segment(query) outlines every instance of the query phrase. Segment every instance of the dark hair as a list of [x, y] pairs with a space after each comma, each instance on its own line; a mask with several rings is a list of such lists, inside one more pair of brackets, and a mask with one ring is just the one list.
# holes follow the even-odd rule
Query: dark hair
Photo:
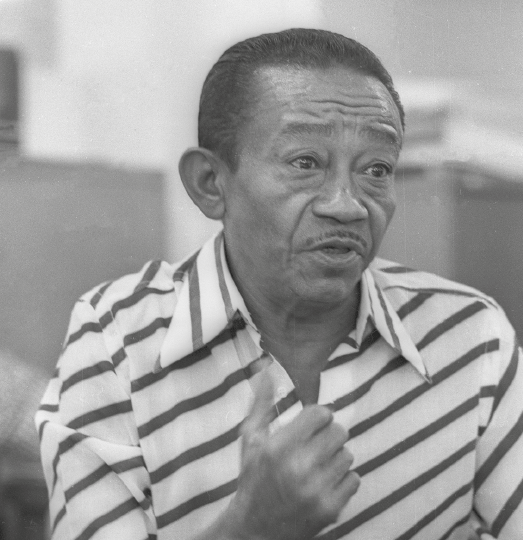
[[224, 52], [208, 74], [202, 88], [198, 122], [198, 138], [200, 146], [216, 152], [234, 171], [237, 165], [237, 135], [242, 123], [247, 119], [252, 97], [252, 83], [256, 70], [268, 66], [285, 66], [306, 69], [325, 69], [335, 66], [344, 66], [375, 77], [386, 87], [398, 109], [402, 126], [404, 128], [404, 112], [399, 96], [393, 86], [392, 78], [376, 55], [363, 45], [354, 40], [339, 34], [323, 30], [295, 28], [275, 33], [265, 34], [237, 43]]

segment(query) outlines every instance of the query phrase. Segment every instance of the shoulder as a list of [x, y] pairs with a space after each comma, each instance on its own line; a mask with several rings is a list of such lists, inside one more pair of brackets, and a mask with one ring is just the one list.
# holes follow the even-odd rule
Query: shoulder
[[176, 267], [162, 260], [154, 260], [146, 263], [139, 271], [125, 275], [115, 280], [108, 281], [94, 287], [81, 296], [78, 301], [89, 304], [101, 318], [107, 311], [116, 311], [131, 307], [150, 294], [160, 294], [165, 293], [173, 289], [173, 275]]
[[412, 330], [419, 327], [420, 331], [429, 332], [438, 325], [443, 325], [459, 327], [466, 322], [468, 326], [467, 332], [477, 338], [488, 336], [512, 344], [515, 338], [515, 332], [504, 311], [495, 299], [475, 288], [428, 272], [412, 269], [384, 259], [375, 259], [370, 267], [373, 277], [402, 319], [408, 317], [408, 324]]
[[126, 386], [133, 370], [139, 365], [144, 368], [155, 361], [173, 315], [178, 299], [178, 291], [188, 271], [183, 269], [186, 260], [173, 264], [164, 261], [156, 260], [148, 262], [138, 271], [98, 285], [81, 296], [73, 308], [63, 349], [58, 364], [60, 376], [67, 377], [79, 370], [94, 369], [101, 363], [122, 378], [126, 379]]
[[196, 255], [192, 254], [184, 259], [173, 264], [162, 260], [153, 260], [146, 263], [139, 271], [122, 276], [115, 280], [105, 282], [94, 287], [80, 297], [79, 303], [90, 306], [103, 329], [118, 319], [124, 332], [131, 331], [133, 326], [142, 326], [149, 319], [153, 319], [159, 316], [166, 318], [172, 315], [177, 299], [177, 291], [185, 280]]
[[494, 299], [475, 288], [440, 276], [432, 273], [411, 268], [380, 258], [376, 258], [369, 267], [379, 286], [390, 295], [399, 295], [410, 296], [420, 294], [431, 295], [443, 302], [450, 303], [455, 302], [459, 303], [466, 298], [480, 301], [488, 308], [497, 311], [502, 309]]
[[83, 338], [91, 333], [101, 333], [107, 342], [112, 342], [112, 348], [117, 344], [122, 347], [137, 340], [133, 336], [152, 331], [156, 328], [168, 328], [177, 300], [177, 286], [184, 278], [183, 268], [185, 260], [175, 264], [160, 260], [148, 261], [139, 271], [99, 284], [81, 296], [74, 306], [64, 347]]

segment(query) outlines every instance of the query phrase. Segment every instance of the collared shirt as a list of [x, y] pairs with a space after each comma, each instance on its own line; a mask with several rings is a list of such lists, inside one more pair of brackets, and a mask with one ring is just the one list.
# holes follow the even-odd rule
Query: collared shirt
[[[36, 416], [49, 492], [53, 539], [124, 538], [131, 540], [189, 539], [219, 516], [234, 495], [240, 466], [240, 427], [251, 407], [253, 397], [252, 376], [262, 367], [270, 372], [276, 387], [275, 406], [278, 413], [272, 429], [283, 429], [303, 409], [290, 378], [281, 365], [262, 350], [259, 334], [226, 265], [222, 234], [218, 234], [199, 251], [176, 266], [158, 262], [149, 263], [141, 272], [103, 285], [83, 296], [74, 308], [62, 356]], [[520, 539], [523, 528], [523, 371], [518, 365], [519, 352], [514, 332], [497, 303], [474, 289], [377, 259], [363, 272], [357, 324], [332, 354], [321, 374], [318, 402], [334, 410], [334, 419], [350, 432], [348, 447], [355, 458], [353, 468], [361, 476], [361, 485], [334, 523], [317, 536], [323, 540], [408, 539], [438, 540], [466, 538], [465, 528], [474, 527], [485, 538]]]

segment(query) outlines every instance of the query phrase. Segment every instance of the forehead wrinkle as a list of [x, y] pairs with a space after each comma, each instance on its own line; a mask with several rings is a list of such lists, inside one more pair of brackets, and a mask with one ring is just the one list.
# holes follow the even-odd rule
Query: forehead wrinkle
[[[394, 120], [397, 107], [389, 95], [382, 95], [354, 94], [342, 89], [340, 91], [340, 98], [336, 99], [335, 97], [326, 98], [318, 97], [311, 100], [316, 103], [323, 105], [331, 105], [330, 112], [333, 111], [343, 113], [353, 108], [358, 114], [369, 115], [374, 114]], [[399, 121], [399, 111], [398, 113], [398, 123]]]
[[310, 101], [321, 104], [329, 104], [338, 105], [342, 107], [355, 108], [361, 108], [365, 107], [374, 108], [381, 110], [386, 110], [388, 102], [382, 98], [377, 96], [359, 95], [348, 94], [343, 96], [343, 99], [327, 98], [315, 98]]
[[331, 136], [333, 132], [333, 124], [327, 123], [294, 121], [286, 124], [282, 129], [280, 133], [282, 135], [312, 135], [317, 134], [325, 136]]

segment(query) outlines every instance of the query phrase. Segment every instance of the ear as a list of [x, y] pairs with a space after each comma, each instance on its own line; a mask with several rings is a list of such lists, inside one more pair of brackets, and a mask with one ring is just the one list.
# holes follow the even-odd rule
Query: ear
[[186, 150], [182, 156], [179, 163], [179, 173], [185, 188], [191, 199], [208, 218], [215, 220], [221, 220], [224, 214], [225, 208], [224, 196], [222, 183], [228, 169], [224, 162], [212, 152], [206, 149], [198, 147], [194, 147]]

